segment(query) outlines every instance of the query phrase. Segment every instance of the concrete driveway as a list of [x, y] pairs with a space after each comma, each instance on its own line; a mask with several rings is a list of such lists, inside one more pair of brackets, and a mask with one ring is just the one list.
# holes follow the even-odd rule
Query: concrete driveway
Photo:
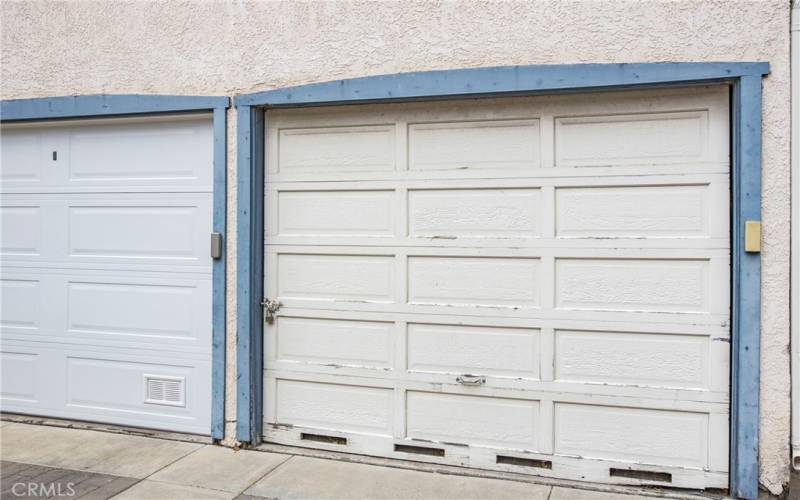
[[174, 500], [185, 499], [240, 499], [421, 500], [425, 499], [482, 500], [524, 499], [529, 500], [637, 500], [647, 498], [699, 498], [674, 492], [657, 491], [655, 496], [629, 495], [618, 492], [610, 493], [528, 482], [453, 475], [260, 451], [236, 450], [219, 446], [105, 432], [0, 421], [1, 498], [49, 498]]

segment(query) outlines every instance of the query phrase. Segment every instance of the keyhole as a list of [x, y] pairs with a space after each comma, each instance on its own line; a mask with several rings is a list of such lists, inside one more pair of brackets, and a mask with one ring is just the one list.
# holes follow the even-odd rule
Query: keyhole
[[57, 161], [57, 151], [53, 151], [52, 154], [52, 161]]

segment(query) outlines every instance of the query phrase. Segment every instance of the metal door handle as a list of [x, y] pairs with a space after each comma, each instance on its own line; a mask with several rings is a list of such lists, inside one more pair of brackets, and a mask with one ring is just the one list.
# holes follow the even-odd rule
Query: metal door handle
[[467, 374], [463, 374], [456, 377], [456, 380], [459, 384], [471, 386], [477, 386], [485, 384], [486, 378], [483, 376]]

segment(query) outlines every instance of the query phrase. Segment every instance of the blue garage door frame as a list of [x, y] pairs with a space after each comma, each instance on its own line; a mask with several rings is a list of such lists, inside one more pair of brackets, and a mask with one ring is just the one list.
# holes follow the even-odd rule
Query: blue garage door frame
[[513, 66], [418, 72], [366, 77], [297, 86], [237, 96], [235, 100], [237, 113], [237, 440], [254, 444], [260, 442], [262, 415], [262, 325], [261, 304], [263, 288], [264, 154], [264, 109], [316, 106], [548, 94], [600, 90], [678, 86], [697, 84], [722, 83], [731, 85], [731, 167], [732, 307], [730, 461], [730, 493], [738, 498], [755, 499], [758, 493], [758, 478], [760, 294], [760, 253], [744, 251], [744, 225], [746, 221], [761, 221], [761, 114], [762, 78], [770, 72], [768, 62], [664, 62], [658, 63], [552, 65]]
[[[230, 106], [230, 98], [218, 96], [184, 96], [128, 94], [122, 95], [93, 95], [5, 100], [0, 101], [0, 122], [17, 122], [68, 119], [150, 115], [169, 113], [213, 112], [213, 231], [224, 236], [226, 229], [226, 142], [227, 110]], [[225, 260], [223, 243], [223, 256], [212, 260], [212, 400], [210, 437], [220, 441], [224, 436], [225, 352]]]

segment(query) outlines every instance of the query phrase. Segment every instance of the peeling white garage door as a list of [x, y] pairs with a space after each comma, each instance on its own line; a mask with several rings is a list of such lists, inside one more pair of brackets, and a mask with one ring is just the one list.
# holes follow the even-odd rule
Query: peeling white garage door
[[727, 87], [678, 90], [271, 111], [266, 114], [266, 295], [283, 303], [275, 321], [265, 329], [265, 441], [381, 456], [603, 482], [658, 484], [689, 487], [727, 487], [729, 368], [729, 153]]
[[185, 117], [97, 120], [2, 126], [2, 201], [0, 211], [2, 264], [1, 299], [2, 371], [0, 402], [3, 411], [208, 434], [210, 427], [211, 269], [208, 246], [212, 212], [212, 128], [210, 115]]

